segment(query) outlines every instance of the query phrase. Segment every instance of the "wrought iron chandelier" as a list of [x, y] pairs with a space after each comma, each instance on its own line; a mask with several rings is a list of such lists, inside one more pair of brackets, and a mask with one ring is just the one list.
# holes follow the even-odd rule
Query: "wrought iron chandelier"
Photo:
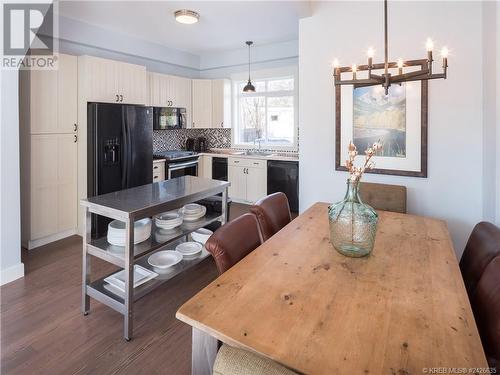
[[[334, 79], [335, 85], [352, 85], [356, 88], [361, 87], [379, 85], [383, 85], [387, 96], [389, 88], [392, 84], [401, 84], [402, 82], [417, 81], [446, 78], [448, 65], [448, 50], [445, 46], [441, 51], [443, 73], [433, 73], [432, 67], [433, 63], [433, 52], [434, 44], [430, 38], [426, 41], [427, 59], [412, 60], [404, 61], [400, 59], [396, 62], [389, 62], [388, 57], [388, 33], [387, 10], [387, 0], [384, 0], [384, 36], [385, 58], [383, 63], [373, 63], [374, 49], [369, 47], [367, 54], [368, 60], [368, 65], [356, 65], [340, 67], [337, 59], [333, 61], [334, 71]], [[368, 78], [357, 78], [357, 72], [368, 71]], [[414, 70], [406, 73], [402, 72], [405, 67], [420, 67], [420, 70]], [[352, 79], [342, 79], [340, 74], [352, 72]], [[372, 73], [372, 70], [379, 70], [384, 68], [384, 73], [380, 75]], [[398, 68], [397, 75], [392, 75], [388, 70]]]

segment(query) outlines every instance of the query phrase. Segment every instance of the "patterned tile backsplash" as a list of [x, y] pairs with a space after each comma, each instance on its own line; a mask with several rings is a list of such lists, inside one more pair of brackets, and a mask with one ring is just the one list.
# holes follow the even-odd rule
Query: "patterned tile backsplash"
[[164, 130], [157, 130], [153, 131], [153, 152], [159, 152], [163, 151], [185, 149], [185, 145], [187, 138], [192, 138], [205, 137], [207, 140], [208, 148], [231, 148], [231, 128], [225, 128], [223, 129], [186, 129]]
[[[153, 152], [159, 152], [164, 151], [185, 149], [185, 146], [187, 138], [193, 138], [204, 137], [207, 139], [208, 149], [226, 149], [231, 148], [231, 128], [215, 129], [186, 129], [164, 130], [157, 130], [153, 131]], [[298, 155], [298, 150], [294, 151], [280, 150], [279, 153], [286, 155]], [[262, 147], [262, 151], [276, 151], [271, 148]]]

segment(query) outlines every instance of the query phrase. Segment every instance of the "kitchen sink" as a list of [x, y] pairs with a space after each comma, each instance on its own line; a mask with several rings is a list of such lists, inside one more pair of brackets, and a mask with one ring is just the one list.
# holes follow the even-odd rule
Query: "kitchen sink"
[[245, 155], [250, 156], [259, 156], [266, 157], [274, 155], [275, 154], [271, 152], [259, 151], [252, 151], [250, 150], [245, 152]]

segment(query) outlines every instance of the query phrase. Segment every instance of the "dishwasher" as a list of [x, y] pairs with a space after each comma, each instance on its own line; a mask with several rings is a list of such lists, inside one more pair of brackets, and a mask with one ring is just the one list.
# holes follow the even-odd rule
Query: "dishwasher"
[[268, 160], [267, 165], [267, 194], [271, 194], [277, 192], [281, 192], [285, 193], [288, 199], [291, 212], [298, 212], [299, 208], [299, 186], [298, 182], [299, 174], [299, 166], [298, 161], [288, 161]]
[[[212, 160], [212, 179], [224, 181], [228, 181], [228, 165], [227, 158], [213, 157]], [[207, 209], [208, 212], [215, 212], [219, 213], [222, 212], [222, 193], [214, 196], [207, 198], [197, 203], [204, 205]], [[215, 231], [220, 226], [220, 222], [216, 221], [207, 226], [206, 228]], [[228, 203], [227, 207], [226, 220], [229, 221], [231, 204], [231, 200], [228, 196]]]

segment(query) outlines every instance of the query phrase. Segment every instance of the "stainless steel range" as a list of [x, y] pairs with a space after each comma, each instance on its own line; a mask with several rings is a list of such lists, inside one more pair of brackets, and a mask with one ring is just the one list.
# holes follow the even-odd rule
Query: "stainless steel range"
[[198, 176], [198, 159], [199, 157], [197, 153], [192, 151], [173, 150], [171, 151], [167, 151], [154, 153], [154, 158], [159, 159], [166, 158], [166, 178], [169, 179], [187, 175]]

